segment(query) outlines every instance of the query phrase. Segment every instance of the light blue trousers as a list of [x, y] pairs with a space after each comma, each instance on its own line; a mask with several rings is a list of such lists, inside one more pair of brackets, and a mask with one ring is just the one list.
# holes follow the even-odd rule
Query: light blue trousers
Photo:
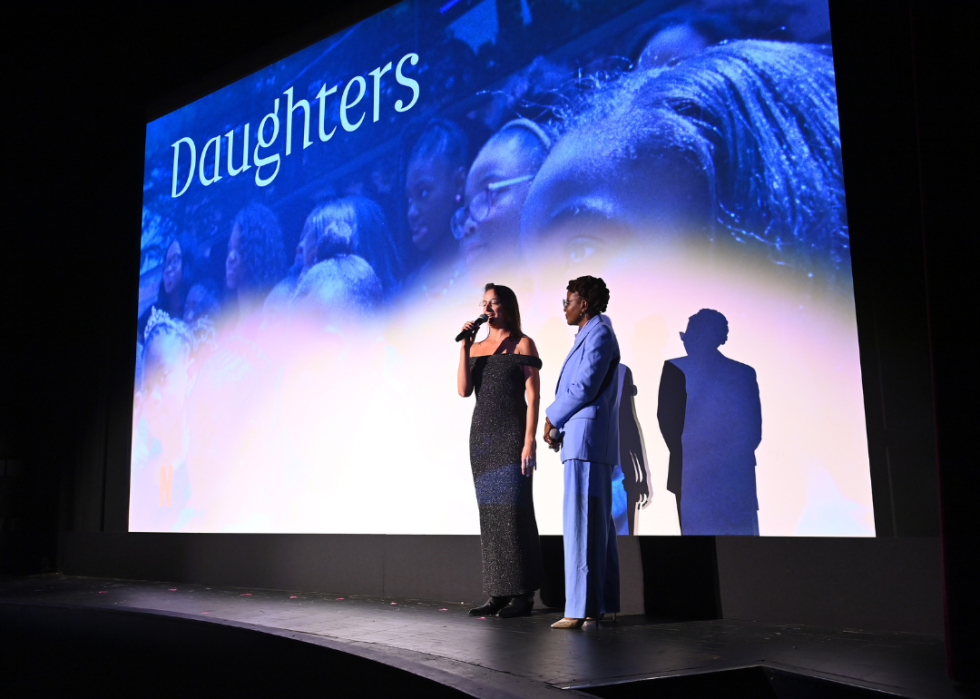
[[570, 459], [564, 462], [564, 514], [563, 521], [565, 568], [565, 618], [596, 617], [600, 614], [618, 612], [620, 603], [619, 564], [615, 525], [612, 516], [612, 465]]

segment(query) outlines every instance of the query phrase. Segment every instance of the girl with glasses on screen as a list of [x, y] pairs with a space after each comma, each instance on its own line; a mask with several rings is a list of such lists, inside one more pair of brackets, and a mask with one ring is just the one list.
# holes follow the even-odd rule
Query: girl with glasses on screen
[[[539, 371], [542, 365], [534, 342], [522, 332], [520, 313], [516, 296], [510, 288], [490, 283], [486, 285], [481, 307], [490, 329], [489, 336], [474, 344], [474, 332], [467, 335], [461, 345], [458, 373], [458, 394], [466, 398], [475, 391], [477, 396], [470, 431], [470, 456], [480, 518], [484, 587], [489, 597], [486, 603], [470, 610], [470, 615], [512, 617], [531, 615], [535, 590], [541, 586], [543, 569], [532, 495], [532, 475], [536, 465], [536, 433], [540, 398]], [[475, 331], [473, 322], [463, 324], [464, 331]]]
[[531, 182], [547, 156], [551, 146], [551, 139], [539, 125], [528, 119], [521, 118], [508, 122], [483, 146], [467, 174], [464, 203], [455, 212], [451, 222], [454, 237], [460, 241], [460, 250], [469, 269], [486, 269], [513, 263], [519, 239], [521, 215]]
[[163, 249], [164, 257], [161, 267], [162, 271], [155, 302], [139, 317], [137, 327], [138, 341], [142, 342], [151, 313], [154, 308], [165, 312], [172, 317], [177, 318], [183, 317], [188, 294], [195, 281], [194, 266], [196, 246], [192, 237], [185, 234], [178, 234], [169, 241]]

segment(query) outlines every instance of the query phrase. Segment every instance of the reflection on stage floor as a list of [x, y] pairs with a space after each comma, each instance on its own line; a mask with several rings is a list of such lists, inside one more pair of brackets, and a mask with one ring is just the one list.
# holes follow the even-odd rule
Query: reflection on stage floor
[[[855, 629], [831, 629], [736, 620], [691, 621], [660, 620], [638, 615], [589, 624], [576, 631], [551, 630], [550, 624], [561, 616], [561, 610], [536, 608], [531, 617], [511, 619], [469, 617], [467, 604], [400, 598], [352, 596], [337, 592], [304, 592], [49, 576], [7, 579], [0, 584], [0, 610], [61, 607], [87, 611], [118, 610], [248, 628], [337, 649], [382, 662], [392, 661], [408, 668], [430, 668], [439, 676], [461, 677], [504, 696], [553, 695], [556, 688], [600, 696], [704, 696], [706, 678], [744, 688], [770, 686], [757, 696], [870, 696], [869, 692], [911, 697], [960, 696], [945, 676], [942, 637]], [[784, 689], [807, 678], [807, 692]]]

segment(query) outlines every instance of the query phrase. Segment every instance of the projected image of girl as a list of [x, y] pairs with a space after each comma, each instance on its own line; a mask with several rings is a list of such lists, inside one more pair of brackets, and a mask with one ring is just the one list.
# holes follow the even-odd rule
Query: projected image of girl
[[142, 341], [153, 308], [156, 308], [175, 318], [183, 318], [190, 291], [196, 280], [194, 272], [195, 248], [193, 239], [186, 235], [177, 235], [166, 245], [163, 263], [163, 271], [158, 288], [155, 303], [140, 316], [137, 327], [138, 337]]
[[406, 171], [405, 192], [407, 206], [406, 213], [412, 242], [419, 254], [420, 266], [409, 280], [408, 287], [423, 283], [429, 274], [455, 262], [459, 252], [459, 246], [450, 227], [453, 212], [462, 200], [469, 161], [469, 141], [462, 129], [452, 121], [436, 118], [425, 125], [411, 147]]
[[460, 242], [461, 253], [470, 272], [479, 274], [495, 272], [514, 265], [514, 252], [518, 246], [521, 216], [531, 183], [551, 149], [551, 139], [540, 126], [528, 119], [516, 119], [505, 124], [482, 148], [473, 163], [466, 178], [465, 204], [456, 210], [452, 219], [453, 234]]
[[286, 270], [286, 259], [282, 233], [276, 218], [271, 210], [260, 204], [252, 204], [239, 211], [235, 218], [228, 244], [228, 252], [225, 265], [225, 283], [230, 297], [237, 305], [237, 317], [233, 323], [238, 332], [253, 333], [261, 323], [263, 302], [275, 283], [281, 279]]
[[566, 124], [566, 132], [534, 180], [523, 217], [523, 241], [528, 246], [544, 243], [573, 264], [615, 253], [643, 236], [705, 248], [724, 247], [725, 254], [747, 252], [831, 281], [838, 270], [849, 269], [839, 133], [832, 57], [817, 48], [785, 43], [745, 41], [713, 47], [668, 69], [641, 71], [595, 92]]
[[[491, 596], [485, 604], [470, 610], [470, 615], [513, 617], [531, 615], [534, 593], [541, 585], [543, 572], [532, 490], [532, 477], [536, 464], [536, 433], [540, 399], [539, 371], [542, 365], [533, 340], [522, 332], [520, 312], [516, 296], [510, 288], [489, 283], [480, 306], [488, 318], [490, 335], [474, 345], [473, 334], [468, 334], [461, 344], [457, 381], [459, 396], [468, 397], [475, 391], [477, 396], [470, 432], [470, 457], [479, 510], [485, 593]], [[463, 324], [463, 331], [474, 331], [474, 323]]]

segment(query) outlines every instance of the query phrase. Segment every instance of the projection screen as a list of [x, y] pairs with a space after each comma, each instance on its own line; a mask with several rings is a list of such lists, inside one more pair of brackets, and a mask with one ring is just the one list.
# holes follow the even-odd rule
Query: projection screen
[[[827, 0], [647, 2], [631, 0], [408, 0], [147, 124], [146, 136], [129, 519], [130, 531], [406, 534], [479, 534], [469, 436], [474, 400], [457, 394], [460, 327], [480, 313], [486, 282], [509, 286], [518, 297], [523, 329], [541, 354], [541, 422], [578, 329], [568, 325], [561, 306], [569, 280], [587, 275], [603, 278], [611, 293], [606, 314], [619, 341], [620, 461], [613, 470], [614, 517], [619, 534], [680, 535], [679, 496], [717, 510], [733, 503], [757, 509], [758, 534], [766, 536], [874, 536], [874, 522]], [[541, 534], [561, 534], [562, 464], [537, 435], [534, 504]], [[714, 534], [745, 534], [718, 523]]]

